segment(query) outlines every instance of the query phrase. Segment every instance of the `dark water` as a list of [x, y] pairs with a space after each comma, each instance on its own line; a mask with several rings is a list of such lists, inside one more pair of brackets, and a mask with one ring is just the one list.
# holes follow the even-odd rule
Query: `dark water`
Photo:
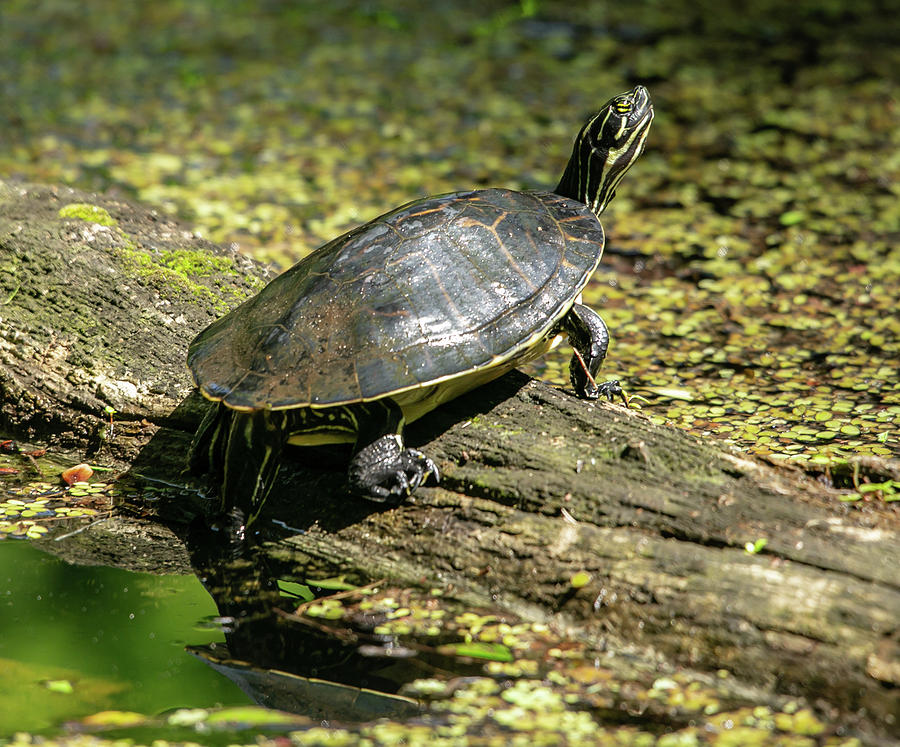
[[225, 640], [220, 631], [203, 626], [202, 619], [217, 614], [214, 603], [195, 576], [152, 575], [99, 566], [74, 566], [36, 549], [24, 541], [9, 540], [0, 542], [0, 703], [0, 737], [20, 730], [39, 731], [106, 709], [129, 710], [151, 715], [175, 707], [207, 707], [248, 703], [247, 698], [235, 685], [186, 652], [183, 647]]

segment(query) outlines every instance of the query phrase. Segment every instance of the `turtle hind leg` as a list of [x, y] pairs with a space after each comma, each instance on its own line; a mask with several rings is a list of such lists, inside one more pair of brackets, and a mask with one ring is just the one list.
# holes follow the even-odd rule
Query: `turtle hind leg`
[[211, 473], [218, 475], [220, 471], [214, 466], [223, 464], [224, 456], [224, 450], [227, 443], [227, 436], [230, 424], [227, 409], [218, 403], [212, 403], [208, 408], [193, 438], [186, 461], [186, 472], [195, 475], [200, 475]]
[[420, 485], [432, 477], [436, 483], [441, 478], [435, 463], [419, 450], [404, 447], [402, 433], [404, 421], [400, 407], [387, 398], [348, 407], [349, 414], [357, 422], [357, 440], [348, 471], [348, 484], [352, 493], [376, 502], [398, 503], [407, 497]]
[[249, 526], [257, 517], [277, 475], [289, 425], [287, 413], [263, 411], [243, 413], [218, 404], [209, 409], [197, 431], [188, 454], [187, 470], [194, 474], [209, 474], [212, 485], [220, 497], [217, 522], [223, 516], [227, 517], [227, 523]]
[[608, 381], [598, 385], [595, 379], [606, 356], [610, 339], [608, 328], [600, 316], [589, 307], [576, 303], [561, 322], [561, 330], [568, 335], [569, 341], [574, 351], [570, 364], [570, 379], [577, 395], [582, 398], [593, 399], [603, 396], [612, 402], [616, 396], [624, 396], [619, 381]]
[[221, 509], [222, 514], [230, 514], [236, 509], [242, 513], [246, 529], [256, 520], [275, 481], [290, 428], [290, 419], [287, 412], [262, 410], [253, 412], [240, 412], [229, 410], [230, 421], [222, 466]]

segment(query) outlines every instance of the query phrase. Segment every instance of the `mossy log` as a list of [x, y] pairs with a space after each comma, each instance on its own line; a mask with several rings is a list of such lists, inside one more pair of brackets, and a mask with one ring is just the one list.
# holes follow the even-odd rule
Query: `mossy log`
[[[362, 582], [384, 577], [405, 586], [453, 585], [455, 595], [476, 605], [508, 610], [529, 619], [555, 621], [583, 640], [651, 652], [674, 665], [727, 670], [748, 685], [801, 696], [893, 731], [900, 708], [900, 520], [890, 505], [847, 506], [828, 482], [795, 468], [770, 464], [651, 421], [619, 405], [593, 404], [515, 372], [436, 411], [408, 429], [408, 440], [435, 459], [444, 475], [440, 487], [420, 489], [409, 503], [385, 510], [344, 496], [340, 468], [306, 467], [298, 460], [284, 474], [267, 511], [297, 531], [275, 534], [267, 547], [273, 563]], [[136, 462], [163, 479], [177, 481], [187, 445], [202, 408], [184, 364], [186, 344], [206, 324], [259, 288], [268, 273], [250, 260], [200, 240], [165, 217], [118, 200], [54, 188], [0, 183], [0, 426], [7, 433], [56, 445], [126, 469]], [[868, 461], [859, 467], [900, 479], [898, 463]], [[763, 539], [761, 551], [748, 554], [745, 545]]]

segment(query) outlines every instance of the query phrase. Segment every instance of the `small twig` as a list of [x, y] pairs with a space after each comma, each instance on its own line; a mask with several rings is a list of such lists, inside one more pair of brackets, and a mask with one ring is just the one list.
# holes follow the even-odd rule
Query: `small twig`
[[0, 306], [7, 305], [12, 301], [19, 291], [21, 287], [20, 283], [12, 292], [5, 301], [0, 302]]
[[77, 529], [65, 534], [54, 537], [54, 541], [60, 541], [76, 535], [96, 525], [106, 521], [111, 517], [107, 516], [91, 522]]
[[307, 530], [292, 526], [281, 520], [275, 519], [270, 519], [271, 523], [295, 534], [300, 535], [307, 534]]
[[591, 374], [582, 356], [578, 350], [573, 347], [573, 351], [575, 356], [579, 362], [590, 384], [595, 388], [597, 388], [597, 384], [594, 378]]
[[24, 455], [28, 460], [32, 468], [38, 476], [43, 478], [44, 474], [40, 468], [35, 458], [29, 453], [25, 453]]
[[[573, 347], [573, 353], [581, 366], [589, 382], [595, 389], [599, 390], [600, 388], [595, 379], [590, 372], [582, 356], [578, 350]], [[620, 388], [618, 393], [619, 393], [626, 407], [630, 406], [631, 398]]]
[[132, 476], [146, 482], [159, 484], [171, 488], [194, 493], [203, 498], [207, 498], [205, 492], [199, 489], [191, 487], [185, 484], [174, 483], [161, 479], [148, 476], [142, 473], [133, 472]]
[[318, 620], [300, 615], [302, 614], [288, 612], [280, 608], [276, 607], [272, 610], [276, 615], [284, 619], [307, 626], [326, 634], [330, 635], [347, 644], [354, 644], [358, 642], [360, 638], [359, 634], [354, 631], [344, 628], [339, 628], [325, 625]]
[[[319, 603], [325, 599], [340, 599], [348, 597], [368, 589], [376, 589], [386, 583], [386, 578], [381, 580], [362, 586], [347, 590], [342, 591], [326, 596], [313, 599], [302, 603], [295, 608], [294, 615], [300, 616], [311, 605]], [[311, 582], [307, 581], [305, 585], [315, 585], [314, 581]]]

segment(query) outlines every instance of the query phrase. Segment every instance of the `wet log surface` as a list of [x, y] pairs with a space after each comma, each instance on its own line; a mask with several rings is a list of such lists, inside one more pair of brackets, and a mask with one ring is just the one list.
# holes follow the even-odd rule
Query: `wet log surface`
[[[385, 578], [402, 587], [445, 585], [467, 603], [565, 626], [573, 638], [700, 670], [726, 669], [748, 687], [798, 696], [843, 713], [879, 734], [896, 733], [900, 699], [900, 548], [897, 504], [846, 505], [825, 481], [794, 468], [764, 462], [664, 426], [617, 405], [592, 404], [515, 372], [448, 405], [408, 429], [408, 441], [436, 460], [444, 476], [440, 487], [420, 489], [406, 505], [383, 510], [345, 497], [339, 459], [327, 469], [300, 454], [282, 474], [267, 511], [284, 523], [264, 528], [266, 552], [272, 565], [315, 576], [342, 574], [356, 583]], [[0, 183], [0, 425], [3, 432], [71, 450], [125, 470], [178, 484], [190, 433], [205, 405], [194, 393], [183, 361], [187, 343], [204, 325], [257, 289], [267, 272], [252, 262], [202, 241], [164, 217], [120, 201], [59, 188]], [[182, 550], [175, 534], [120, 517], [95, 532], [80, 534], [75, 553], [83, 563], [105, 541], [104, 562], [134, 563], [142, 532], [148, 548], [142, 567], [167, 569]], [[115, 225], [59, 215], [71, 204], [89, 204], [107, 210]], [[898, 463], [867, 460], [859, 468], [900, 480]], [[174, 527], [203, 509], [186, 498]], [[744, 545], [765, 538], [761, 552], [749, 554]], [[569, 580], [584, 571], [589, 581], [575, 588]], [[118, 550], [110, 538], [131, 534]]]

